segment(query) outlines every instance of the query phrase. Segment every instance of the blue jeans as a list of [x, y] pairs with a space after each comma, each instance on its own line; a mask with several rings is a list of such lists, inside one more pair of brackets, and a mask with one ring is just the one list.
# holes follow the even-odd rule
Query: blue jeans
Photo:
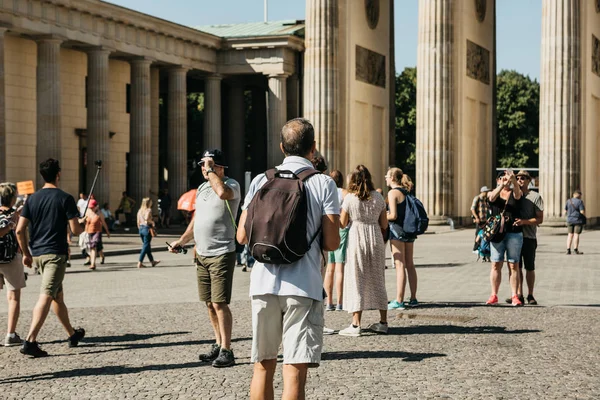
[[154, 262], [154, 259], [152, 255], [151, 244], [152, 237], [150, 233], [150, 230], [148, 226], [141, 226], [139, 230], [140, 236], [142, 240], [143, 244], [139, 259], [139, 262], [143, 262], [145, 256], [147, 256], [150, 262]]
[[520, 263], [521, 251], [523, 243], [523, 233], [506, 233], [502, 241], [497, 243], [491, 242], [491, 262], [504, 262], [506, 253], [506, 260], [510, 263]]

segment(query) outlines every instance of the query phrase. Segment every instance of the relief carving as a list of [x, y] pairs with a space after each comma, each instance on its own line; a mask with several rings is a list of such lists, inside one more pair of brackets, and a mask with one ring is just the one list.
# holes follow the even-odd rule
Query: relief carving
[[594, 35], [592, 35], [592, 72], [598, 76], [599, 78], [600, 76], [600, 39], [599, 39]]
[[357, 45], [356, 48], [356, 80], [384, 88], [386, 87], [386, 56], [372, 51]]
[[476, 17], [479, 22], [483, 22], [484, 21], [486, 16], [487, 0], [474, 0], [475, 4]]
[[484, 48], [471, 41], [467, 40], [467, 76], [488, 85], [490, 84], [490, 51]]

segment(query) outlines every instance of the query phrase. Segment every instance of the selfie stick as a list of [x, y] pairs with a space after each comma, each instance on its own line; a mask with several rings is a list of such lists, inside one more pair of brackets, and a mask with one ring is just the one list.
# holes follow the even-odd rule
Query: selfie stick
[[90, 200], [90, 198], [93, 194], [93, 191], [97, 181], [99, 173], [102, 167], [102, 160], [97, 160], [95, 163], [97, 170], [88, 197], [88, 201], [86, 202], [86, 206], [82, 217], [86, 217], [85, 216], [87, 212]]

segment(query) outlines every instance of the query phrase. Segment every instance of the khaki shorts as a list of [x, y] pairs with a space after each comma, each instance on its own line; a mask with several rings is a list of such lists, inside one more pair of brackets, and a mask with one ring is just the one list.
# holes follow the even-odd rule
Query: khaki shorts
[[229, 304], [231, 299], [233, 276], [235, 267], [236, 257], [235, 252], [231, 252], [220, 256], [206, 257], [196, 254], [196, 267], [199, 298], [201, 302], [224, 303]]
[[40, 294], [50, 295], [54, 300], [63, 289], [62, 284], [65, 274], [67, 262], [67, 255], [59, 255], [49, 254], [36, 257], [34, 257], [34, 261], [42, 277]]
[[18, 290], [26, 287], [26, 285], [24, 273], [24, 269], [22, 263], [22, 259], [20, 255], [17, 255], [10, 263], [0, 264], [0, 290], [2, 289], [5, 283], [6, 283], [7, 290], [12, 291]]
[[323, 343], [324, 313], [323, 302], [306, 297], [292, 296], [279, 296], [268, 294], [269, 295], [252, 296], [252, 322], [253, 336], [251, 360], [255, 363], [264, 361], [277, 359], [280, 345], [283, 344], [283, 364], [307, 364], [311, 367], [318, 367], [320, 363]]

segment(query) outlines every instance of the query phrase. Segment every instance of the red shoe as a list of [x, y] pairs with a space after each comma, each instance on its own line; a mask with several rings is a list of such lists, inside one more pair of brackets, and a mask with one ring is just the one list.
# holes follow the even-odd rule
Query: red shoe
[[487, 301], [486, 304], [489, 305], [494, 305], [498, 303], [498, 299], [497, 295], [491, 295]]
[[517, 295], [513, 295], [512, 298], [512, 306], [523, 306], [523, 304]]

